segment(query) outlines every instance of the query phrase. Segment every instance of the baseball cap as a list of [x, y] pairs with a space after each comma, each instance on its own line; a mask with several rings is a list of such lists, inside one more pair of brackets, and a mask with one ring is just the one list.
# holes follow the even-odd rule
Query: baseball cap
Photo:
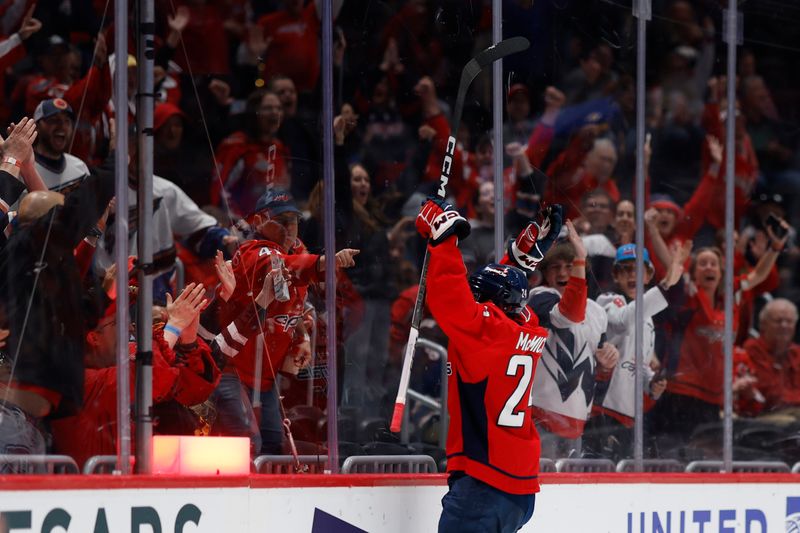
[[42, 119], [48, 118], [58, 113], [65, 112], [74, 120], [74, 113], [70, 105], [63, 98], [55, 98], [44, 100], [38, 104], [33, 114], [33, 120], [37, 122]]
[[[616, 264], [627, 261], [634, 261], [636, 258], [636, 245], [632, 243], [621, 246], [617, 249], [614, 264]], [[653, 268], [648, 251], [645, 247], [643, 250], [643, 261], [648, 268]]]
[[286, 212], [293, 212], [301, 215], [300, 211], [296, 206], [293, 197], [289, 192], [283, 189], [271, 189], [264, 193], [259, 199], [252, 214], [254, 215], [264, 212], [271, 218]]
[[154, 110], [153, 121], [154, 131], [159, 130], [171, 116], [179, 116], [185, 120], [187, 117], [185, 113], [177, 106], [169, 102], [157, 104]]
[[671, 210], [675, 212], [676, 216], [680, 216], [682, 212], [681, 208], [674, 200], [670, 195], [664, 194], [658, 194], [656, 195], [652, 195], [651, 198], [650, 207], [658, 209], [666, 209]]

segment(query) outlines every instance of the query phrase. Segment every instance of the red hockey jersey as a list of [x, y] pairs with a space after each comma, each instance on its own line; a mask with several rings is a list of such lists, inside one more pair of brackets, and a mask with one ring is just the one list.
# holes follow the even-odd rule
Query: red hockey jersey
[[257, 380], [262, 391], [270, 388], [278, 371], [293, 342], [295, 329], [302, 319], [308, 284], [318, 279], [316, 265], [319, 256], [305, 253], [287, 254], [275, 243], [263, 240], [243, 242], [233, 259], [232, 264], [236, 281], [236, 290], [219, 313], [219, 324], [224, 325], [231, 323], [244, 309], [253, 308], [252, 296], [260, 292], [265, 275], [272, 269], [271, 256], [277, 254], [283, 259], [290, 273], [291, 283], [289, 287], [290, 299], [285, 302], [275, 301], [267, 308], [267, 317], [262, 327], [265, 337], [266, 347], [263, 351], [261, 365], [257, 364], [257, 342], [246, 342], [239, 353], [228, 361], [236, 368], [243, 385], [254, 388]]
[[449, 336], [448, 367], [448, 406], [450, 421], [447, 443], [448, 471], [461, 471], [498, 489], [512, 494], [531, 494], [539, 491], [538, 475], [540, 451], [539, 437], [531, 417], [531, 387], [537, 362], [547, 339], [547, 330], [539, 326], [535, 315], [527, 309], [524, 324], [511, 319], [492, 303], [475, 303], [467, 281], [467, 272], [453, 237], [436, 247], [430, 247], [427, 304], [442, 329]]

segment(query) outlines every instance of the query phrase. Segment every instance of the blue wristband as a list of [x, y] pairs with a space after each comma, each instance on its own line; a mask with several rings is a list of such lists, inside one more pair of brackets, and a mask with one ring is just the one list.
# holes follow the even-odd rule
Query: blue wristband
[[164, 327], [164, 331], [173, 333], [175, 336], [179, 338], [181, 334], [181, 330], [174, 326], [170, 324], [166, 324]]

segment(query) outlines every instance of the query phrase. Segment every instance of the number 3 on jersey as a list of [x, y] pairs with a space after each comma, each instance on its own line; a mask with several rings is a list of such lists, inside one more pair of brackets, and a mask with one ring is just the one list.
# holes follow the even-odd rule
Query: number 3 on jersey
[[519, 373], [520, 367], [522, 367], [522, 373], [515, 389], [506, 402], [498, 418], [497, 425], [507, 427], [514, 427], [518, 428], [523, 426], [526, 414], [524, 406], [520, 408], [520, 403], [524, 396], [532, 380], [534, 360], [532, 356], [528, 355], [513, 355], [509, 360], [505, 375], [517, 377]]

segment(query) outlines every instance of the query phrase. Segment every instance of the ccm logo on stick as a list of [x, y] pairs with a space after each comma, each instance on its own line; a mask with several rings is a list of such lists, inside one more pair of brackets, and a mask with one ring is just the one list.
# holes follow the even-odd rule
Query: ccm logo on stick
[[449, 136], [446, 151], [442, 166], [442, 172], [440, 178], [439, 196], [443, 198], [446, 196], [445, 188], [449, 181], [456, 142], [455, 137]]

